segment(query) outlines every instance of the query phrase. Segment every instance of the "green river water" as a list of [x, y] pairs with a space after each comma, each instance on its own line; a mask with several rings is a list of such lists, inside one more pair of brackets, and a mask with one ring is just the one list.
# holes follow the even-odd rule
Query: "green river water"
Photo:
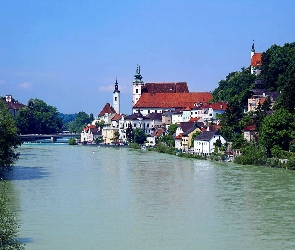
[[73, 146], [62, 144], [25, 144], [20, 147], [20, 158], [13, 170], [4, 177], [8, 180], [10, 204], [17, 214], [20, 224], [20, 240], [26, 243], [26, 249], [34, 250], [111, 249], [134, 250], [143, 249], [295, 249], [295, 171], [251, 166], [241, 166], [230, 163], [221, 163], [179, 158], [175, 156], [125, 148], [116, 148]]

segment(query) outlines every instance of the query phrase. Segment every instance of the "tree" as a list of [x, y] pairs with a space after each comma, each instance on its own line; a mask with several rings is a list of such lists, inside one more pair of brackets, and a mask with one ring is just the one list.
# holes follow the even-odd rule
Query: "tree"
[[142, 144], [146, 141], [146, 137], [147, 137], [143, 129], [139, 128], [136, 128], [134, 131], [134, 142], [141, 145]]
[[251, 74], [250, 67], [246, 68], [243, 68], [239, 71], [229, 73], [225, 80], [221, 80], [218, 87], [212, 92], [213, 98], [214, 96], [214, 101], [227, 101], [229, 102], [238, 101], [242, 108], [247, 102], [247, 100], [250, 96], [250, 90], [251, 90], [256, 77], [254, 76], [256, 75]]
[[283, 109], [278, 109], [280, 110], [276, 110], [274, 114], [265, 117], [261, 129], [261, 133], [259, 138], [259, 142], [266, 148], [268, 157], [272, 156], [271, 155], [271, 149], [276, 145], [282, 149], [288, 151], [290, 143], [295, 137], [295, 119], [294, 115]]
[[227, 108], [223, 114], [222, 115], [222, 127], [221, 132], [223, 137], [228, 141], [233, 141], [237, 135], [234, 134], [238, 134], [238, 137], [241, 133], [240, 122], [243, 116], [243, 110], [236, 99], [233, 101], [228, 103]]
[[37, 99], [30, 99], [27, 106], [19, 110], [18, 115], [16, 119], [16, 124], [18, 129], [20, 133], [25, 134], [51, 134], [56, 133], [61, 131], [63, 124], [58, 112], [56, 108], [46, 104], [44, 101]]
[[294, 114], [295, 112], [295, 67], [288, 77], [284, 76], [282, 76], [280, 77], [285, 79], [282, 81], [286, 84], [282, 87], [282, 92], [275, 106], [275, 109], [279, 109], [281, 108], [286, 110]]
[[272, 45], [267, 51], [262, 54], [262, 62], [260, 78], [264, 83], [269, 91], [280, 91], [285, 85], [285, 80], [289, 77], [290, 73], [295, 69], [295, 42], [289, 43], [284, 44], [284, 46]]
[[168, 128], [168, 133], [169, 135], [173, 135], [176, 131], [178, 127], [178, 124], [174, 123], [176, 124], [171, 124]]
[[119, 142], [120, 135], [119, 131], [115, 131], [117, 132], [114, 132], [114, 136], [113, 140], [116, 144], [117, 143]]
[[271, 102], [270, 97], [267, 97], [263, 103], [261, 104], [259, 103], [254, 113], [253, 117], [254, 117], [253, 121], [256, 127], [256, 130], [259, 131], [260, 131], [262, 123], [264, 119], [268, 114], [268, 110], [269, 112], [271, 109]]
[[68, 128], [69, 126], [69, 131], [72, 132], [80, 133], [84, 127], [85, 126], [89, 124], [93, 120], [91, 120], [89, 115], [83, 111], [78, 113], [76, 119], [73, 121], [69, 123]]
[[105, 121], [104, 120], [100, 120], [96, 122], [95, 123], [96, 128], [98, 128], [102, 129], [105, 125]]
[[12, 116], [3, 101], [0, 100], [0, 167], [9, 167], [17, 160], [19, 155], [16, 151], [16, 149], [20, 144], [20, 140], [18, 136], [17, 135], [17, 129], [15, 125], [15, 122]]
[[132, 127], [132, 124], [130, 123], [129, 122], [126, 130], [126, 137], [129, 143], [133, 143], [134, 141], [134, 131]]
[[15, 214], [10, 211], [7, 203], [8, 199], [6, 194], [6, 190], [5, 181], [1, 180], [2, 184], [1, 192], [0, 197], [0, 249], [6, 250], [20, 250], [24, 249], [24, 246], [16, 240], [16, 237], [18, 237], [18, 230], [19, 226], [16, 220]]

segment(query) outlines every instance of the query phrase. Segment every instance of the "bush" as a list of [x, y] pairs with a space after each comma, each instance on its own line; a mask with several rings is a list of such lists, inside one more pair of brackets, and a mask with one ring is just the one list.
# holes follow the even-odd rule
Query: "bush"
[[77, 145], [77, 143], [75, 138], [70, 138], [68, 142], [69, 145]]
[[130, 143], [128, 144], [130, 148], [137, 149], [141, 149], [140, 145], [136, 143]]
[[19, 250], [23, 250], [24, 248], [23, 244], [19, 243], [16, 239], [17, 236], [18, 238], [18, 230], [19, 226], [17, 223], [15, 215], [10, 211], [9, 210], [7, 202], [8, 201], [6, 193], [6, 186], [5, 181], [1, 180], [2, 184], [0, 196], [0, 249]]
[[285, 165], [287, 169], [295, 170], [295, 157], [290, 157]]
[[246, 165], [266, 165], [267, 160], [265, 148], [255, 144], [250, 144], [250, 145], [245, 147], [242, 151], [242, 155], [235, 157], [234, 162], [239, 164]]

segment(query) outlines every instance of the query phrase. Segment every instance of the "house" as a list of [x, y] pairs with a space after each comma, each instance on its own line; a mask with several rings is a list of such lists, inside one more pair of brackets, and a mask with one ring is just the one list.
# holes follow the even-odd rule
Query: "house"
[[159, 137], [164, 134], [164, 129], [162, 128], [156, 128], [152, 134], [147, 136], [147, 137], [146, 141], [147, 140], [146, 146], [155, 146], [157, 143]]
[[169, 125], [173, 124], [172, 123], [172, 116], [174, 113], [174, 111], [167, 111], [163, 113], [162, 114], [162, 124]]
[[[119, 132], [119, 128], [115, 128], [110, 126], [105, 126], [107, 127], [103, 127], [102, 131], [103, 143], [106, 144], [111, 144], [115, 142], [116, 134], [114, 133]], [[118, 140], [120, 140], [119, 137]]]
[[15, 119], [18, 113], [21, 108], [25, 107], [25, 105], [16, 101], [12, 98], [12, 95], [6, 95], [5, 100], [6, 101], [4, 101], [6, 105], [9, 110], [9, 111], [13, 116]]
[[254, 82], [254, 86], [252, 90], [251, 89], [252, 94], [250, 98], [248, 99], [248, 103], [247, 112], [254, 111], [255, 111], [259, 104], [262, 105], [267, 98], [269, 97], [269, 98], [271, 102], [271, 106], [272, 106], [279, 96], [279, 93], [277, 92], [273, 92], [267, 91], [264, 87], [264, 83], [260, 80], [259, 79]]
[[244, 138], [247, 142], [251, 142], [257, 140], [258, 132], [256, 130], [256, 126], [249, 126], [245, 128], [244, 129]]
[[96, 138], [98, 138], [102, 136], [102, 131], [99, 129], [95, 127], [97, 126], [91, 125], [86, 125], [88, 126], [84, 127], [81, 133], [81, 142], [85, 144], [90, 143], [90, 144], [94, 142]]
[[227, 108], [227, 103], [225, 102], [215, 102], [217, 103], [206, 104], [199, 108], [199, 109], [203, 111], [201, 112], [202, 116], [202, 120], [205, 121], [213, 121], [217, 119], [218, 117], [219, 116], [223, 114]]
[[108, 103], [107, 102], [101, 111], [98, 115], [97, 119], [94, 121], [93, 122], [95, 125], [95, 122], [100, 121], [105, 121], [103, 122], [107, 125], [111, 124], [112, 120], [113, 117], [117, 114], [114, 108]]
[[197, 136], [194, 140], [194, 153], [196, 154], [205, 155], [209, 155], [214, 152], [215, 147], [214, 143], [215, 144], [218, 139], [222, 142], [220, 143], [223, 144], [226, 142], [225, 140], [218, 131], [214, 130], [216, 131], [204, 131]]
[[192, 138], [192, 135], [198, 131], [202, 131], [201, 130], [197, 124], [198, 123], [190, 122], [181, 122], [177, 128], [176, 130], [174, 140], [175, 138], [175, 147], [176, 149], [185, 151], [189, 150], [192, 144], [191, 142]]

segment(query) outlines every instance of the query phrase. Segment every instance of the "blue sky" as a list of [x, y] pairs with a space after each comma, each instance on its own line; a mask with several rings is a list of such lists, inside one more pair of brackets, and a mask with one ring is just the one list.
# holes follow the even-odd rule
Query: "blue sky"
[[282, 46], [286, 43], [295, 42], [295, 34], [293, 27], [295, 20], [295, 1], [283, 0], [279, 1], [235, 0], [183, 0], [179, 1], [169, 0], [104, 0], [65, 1], [59, 0], [43, 1], [29, 0], [23, 1], [0, 0], [0, 96], [10, 94], [25, 105], [30, 98], [38, 98], [55, 107], [62, 113], [72, 113], [83, 111], [97, 115], [107, 102], [112, 103], [112, 93], [117, 76], [121, 96], [121, 112], [130, 114], [132, 105], [132, 83], [137, 63], [140, 67], [144, 82], [168, 82], [187, 81], [190, 92], [205, 91], [212, 91], [218, 86], [218, 82], [226, 77], [228, 73], [249, 66], [252, 41], [254, 38], [256, 52], [263, 52], [274, 44]]

